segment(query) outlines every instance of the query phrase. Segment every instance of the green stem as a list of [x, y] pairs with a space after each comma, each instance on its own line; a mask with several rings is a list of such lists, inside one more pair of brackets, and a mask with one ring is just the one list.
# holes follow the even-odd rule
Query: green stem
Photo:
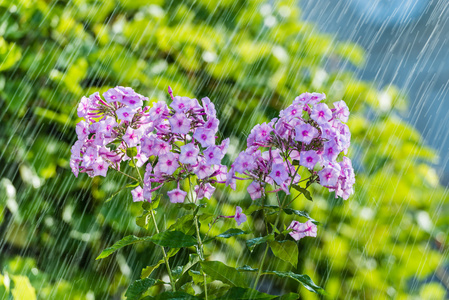
[[[198, 218], [196, 215], [194, 218], [195, 228], [196, 226], [196, 232], [198, 244], [198, 254], [201, 261], [204, 261], [204, 253], [203, 244], [200, 235], [200, 230], [198, 224]], [[206, 275], [202, 269], [202, 267], [200, 267], [201, 271], [203, 275], [204, 280], [204, 284], [205, 298], [207, 300], [208, 299], [207, 288], [207, 280]]]
[[[160, 249], [161, 247], [164, 258], [164, 260], [168, 274], [170, 279], [170, 283], [174, 292], [176, 292], [175, 282], [170, 268], [168, 258], [166, 254], [165, 250], [163, 246], [160, 246]], [[157, 234], [159, 231], [156, 220], [154, 214], [153, 209], [151, 209], [150, 212]]]
[[138, 182], [139, 182], [139, 179], [138, 179], [123, 172], [117, 169], [111, 168], [121, 174], [126, 176]]
[[[204, 249], [200, 234], [200, 228], [198, 225], [198, 218], [196, 214], [194, 216], [194, 220], [196, 231], [197, 239], [198, 243], [197, 252], [201, 261], [204, 261]], [[203, 275], [204, 283], [205, 300], [209, 299], [208, 298], [207, 289], [207, 276], [204, 272], [200, 263], [200, 270]], [[188, 177], [189, 183], [189, 191], [191, 195], [192, 193], [192, 185], [190, 179], [190, 177]], [[195, 196], [195, 200], [194, 203], [196, 203], [198, 199], [197, 200], [197, 196]]]
[[[167, 255], [163, 246], [160, 246], [161, 249], [163, 254], [164, 260], [169, 277], [171, 286], [173, 291], [176, 292], [175, 280], [174, 280], [169, 263]], [[150, 209], [150, 214], [152, 218], [155, 228], [156, 232], [158, 233], [161, 231], [159, 231], [156, 219], [154, 215], [153, 209]], [[139, 170], [137, 166], [134, 161], [134, 157], [131, 157], [132, 161], [140, 180], [138, 180], [143, 186], [143, 180]]]

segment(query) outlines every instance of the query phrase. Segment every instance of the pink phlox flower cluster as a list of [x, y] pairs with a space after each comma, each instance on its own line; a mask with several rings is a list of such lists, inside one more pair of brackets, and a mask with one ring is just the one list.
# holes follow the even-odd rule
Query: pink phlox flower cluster
[[[354, 173], [350, 159], [344, 156], [349, 148], [351, 135], [348, 126], [342, 122], [348, 121], [349, 110], [343, 100], [334, 103], [334, 108], [329, 108], [327, 104], [320, 102], [325, 99], [325, 94], [315, 93], [304, 93], [294, 99], [292, 104], [280, 113], [279, 117], [274, 119], [267, 123], [256, 125], [251, 131], [247, 139], [247, 149], [240, 153], [232, 165], [225, 183], [235, 189], [237, 179], [253, 180], [247, 190], [253, 200], [260, 198], [265, 192], [267, 184], [275, 186], [274, 191], [284, 190], [288, 195], [290, 185], [299, 183], [300, 179], [295, 165], [303, 166], [309, 170], [312, 179], [335, 192], [337, 196], [347, 199], [353, 192], [353, 185], [355, 181]], [[236, 176], [236, 172], [242, 174], [245, 178]]]
[[[191, 175], [196, 175], [199, 184], [194, 187], [197, 199], [210, 198], [215, 190], [214, 183], [224, 183], [228, 168], [220, 163], [226, 153], [229, 143], [229, 139], [224, 139], [220, 145], [216, 145], [216, 136], [218, 129], [219, 121], [216, 117], [215, 107], [209, 98], [202, 98], [202, 106], [197, 100], [186, 97], [175, 96], [169, 106], [162, 102], [157, 102], [149, 110], [149, 119], [153, 125], [152, 130], [148, 130], [141, 140], [141, 151], [148, 157], [157, 157], [157, 163], [150, 168], [146, 170], [144, 178], [144, 197], [149, 200], [152, 192], [159, 188], [167, 182], [174, 181], [178, 183], [178, 188], [169, 192], [170, 201], [174, 203], [183, 202], [187, 194], [179, 188], [179, 182]], [[156, 182], [157, 186], [153, 187]]]
[[[207, 97], [202, 99], [201, 104], [195, 99], [177, 96], [173, 98], [171, 89], [169, 89], [173, 101], [168, 105], [162, 101], [156, 102], [150, 107], [142, 107], [147, 98], [135, 92], [132, 88], [117, 86], [106, 91], [102, 98], [98, 92], [81, 99], [77, 111], [79, 118], [85, 118], [76, 125], [77, 140], [72, 147], [70, 165], [73, 173], [78, 176], [79, 172], [84, 172], [91, 176], [106, 176], [109, 167], [120, 171], [120, 163], [132, 159], [138, 168], [146, 164], [143, 189], [139, 187], [132, 191], [133, 201], [151, 200], [151, 193], [159, 189], [166, 183], [172, 181], [177, 182], [177, 188], [168, 193], [171, 202], [176, 203], [183, 202], [187, 194], [179, 188], [179, 182], [192, 174], [198, 177], [198, 185], [194, 187], [198, 199], [211, 197], [215, 189], [212, 184], [225, 182], [228, 168], [221, 163], [229, 145], [229, 139], [223, 140], [221, 144], [216, 145], [216, 136], [219, 125], [214, 104]], [[128, 157], [127, 152], [128, 148], [133, 148], [134, 157]]]
[[[80, 102], [77, 109], [78, 117], [83, 118], [76, 126], [76, 131], [78, 139], [72, 147], [70, 165], [75, 177], [81, 172], [87, 173], [90, 176], [106, 176], [109, 167], [119, 170], [120, 166], [120, 162], [129, 159], [126, 155], [126, 149], [129, 147], [136, 147], [140, 142], [141, 138], [152, 125], [148, 118], [147, 108], [142, 108], [143, 103], [147, 98], [137, 93], [132, 88], [118, 86], [108, 90], [103, 95], [103, 99], [98, 92], [97, 92], [88, 97], [83, 97]], [[147, 160], [146, 156], [142, 155], [138, 152], [139, 165], [141, 165]], [[111, 146], [111, 142], [116, 142], [115, 147]]]

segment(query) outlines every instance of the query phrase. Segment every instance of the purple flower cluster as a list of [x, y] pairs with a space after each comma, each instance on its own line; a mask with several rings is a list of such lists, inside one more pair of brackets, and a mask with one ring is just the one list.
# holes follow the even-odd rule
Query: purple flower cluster
[[[79, 172], [87, 173], [90, 177], [97, 176], [106, 176], [109, 167], [120, 170], [120, 162], [131, 159], [126, 154], [126, 148], [137, 146], [141, 136], [151, 129], [152, 125], [147, 113], [148, 107], [142, 108], [143, 101], [148, 99], [141, 95], [135, 92], [130, 87], [116, 87], [103, 94], [105, 100], [103, 100], [98, 92], [95, 93], [88, 97], [83, 97], [80, 102], [77, 111], [79, 118], [85, 118], [76, 125], [76, 131], [78, 139], [72, 147], [70, 165], [75, 176], [78, 176]], [[147, 161], [148, 157], [138, 154], [136, 156], [138, 166], [142, 166]]]
[[138, 169], [146, 164], [142, 187], [138, 187], [132, 191], [134, 201], [151, 200], [151, 193], [159, 189], [168, 182], [177, 182], [177, 188], [167, 193], [172, 203], [182, 203], [188, 193], [180, 189], [180, 182], [192, 175], [196, 175], [198, 184], [194, 188], [198, 199], [211, 197], [215, 189], [213, 184], [225, 182], [228, 168], [220, 163], [226, 153], [230, 139], [224, 139], [220, 145], [216, 145], [216, 135], [219, 123], [214, 105], [207, 97], [202, 99], [202, 106], [197, 100], [186, 97], [173, 97], [170, 87], [169, 92], [173, 101], [169, 106], [163, 101], [157, 102], [151, 107], [147, 106], [142, 108], [143, 102], [148, 99], [138, 94], [128, 87], [115, 87], [104, 93], [104, 101], [97, 92], [88, 98], [83, 97], [78, 108], [78, 116], [86, 120], [78, 123], [76, 128], [78, 139], [72, 148], [71, 167], [76, 177], [80, 171], [92, 176], [105, 176], [109, 167], [120, 171], [120, 162], [132, 159]]
[[[242, 179], [253, 180], [247, 189], [253, 200], [261, 198], [265, 191], [267, 183], [275, 187], [272, 192], [283, 190], [288, 194], [292, 184], [298, 184], [301, 179], [298, 173], [297, 164], [308, 169], [311, 174], [311, 182], [318, 182], [346, 200], [353, 192], [353, 185], [355, 181], [354, 173], [350, 159], [342, 155], [347, 153], [350, 142], [350, 132], [348, 126], [342, 122], [347, 122], [349, 114], [348, 108], [343, 100], [334, 103], [334, 108], [330, 108], [324, 103], [320, 102], [325, 99], [325, 94], [313, 93], [304, 93], [297, 97], [290, 106], [280, 112], [280, 116], [267, 123], [255, 125], [247, 139], [247, 149], [239, 154], [231, 167], [225, 183], [235, 189], [236, 179]], [[247, 176], [244, 178], [236, 176], [236, 172]]]

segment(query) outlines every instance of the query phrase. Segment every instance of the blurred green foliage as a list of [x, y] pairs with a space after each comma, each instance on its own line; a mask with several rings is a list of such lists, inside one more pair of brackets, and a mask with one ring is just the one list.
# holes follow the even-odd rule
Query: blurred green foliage
[[[347, 68], [363, 66], [364, 50], [354, 44], [338, 42], [333, 36], [319, 33], [312, 24], [301, 21], [301, 13], [297, 1], [254, 1], [96, 0], [53, 1], [47, 0], [0, 0], [0, 179], [0, 297], [10, 295], [17, 299], [119, 299], [131, 281], [138, 278], [143, 267], [157, 263], [161, 254], [149, 245], [139, 245], [125, 249], [100, 262], [94, 260], [101, 250], [127, 234], [140, 233], [134, 219], [142, 212], [140, 206], [133, 203], [125, 191], [109, 203], [103, 202], [123, 184], [118, 177], [92, 180], [84, 175], [74, 179], [68, 164], [71, 144], [74, 140], [75, 108], [80, 97], [118, 85], [129, 86], [153, 100], [168, 99], [165, 90], [171, 84], [176, 94], [197, 97], [209, 96], [218, 108], [223, 136], [231, 136], [235, 148], [227, 159], [233, 158], [243, 145], [252, 126], [271, 118], [303, 91], [326, 92], [329, 102], [345, 99], [352, 113], [349, 124], [353, 137], [350, 153], [357, 171], [357, 183], [354, 196], [344, 203], [317, 186], [313, 191], [314, 203], [301, 198], [293, 204], [295, 208], [308, 210], [311, 216], [322, 223], [316, 239], [300, 240], [297, 272], [308, 274], [329, 293], [328, 298], [407, 299], [411, 296], [424, 299], [444, 299], [447, 290], [437, 282], [423, 285], [419, 282], [438, 277], [447, 259], [448, 195], [440, 185], [432, 164], [437, 161], [437, 155], [424, 145], [419, 132], [398, 117], [407, 107], [404, 95], [396, 87], [377, 88], [374, 83], [359, 81]], [[216, 260], [224, 256], [234, 266], [246, 264], [257, 266], [259, 247], [251, 257], [242, 238], [231, 238], [207, 245]], [[230, 214], [236, 202], [245, 207], [251, 203], [242, 182], [237, 193], [230, 194], [228, 190], [218, 190], [208, 207], [219, 206], [223, 213]], [[277, 281], [267, 277], [265, 283], [271, 294], [284, 289], [296, 291], [295, 282]], [[170, 226], [174, 221], [165, 206], [160, 206], [158, 219]], [[289, 264], [272, 256], [270, 261], [289, 270]], [[305, 300], [319, 297], [302, 289], [298, 289]], [[227, 229], [228, 225], [212, 229], [214, 236]], [[257, 215], [251, 220], [258, 227]]]

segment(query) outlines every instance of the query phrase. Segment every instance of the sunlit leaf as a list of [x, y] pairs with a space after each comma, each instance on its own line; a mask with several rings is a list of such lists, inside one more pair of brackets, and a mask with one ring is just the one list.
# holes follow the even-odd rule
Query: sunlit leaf
[[292, 241], [287, 240], [285, 241], [271, 241], [270, 240], [269, 245], [274, 255], [282, 260], [288, 262], [293, 265], [293, 267], [297, 268], [298, 257], [299, 253], [298, 252], [298, 247], [296, 243]]
[[96, 259], [96, 260], [101, 259], [107, 257], [119, 249], [120, 249], [128, 245], [129, 245], [141, 242], [148, 241], [152, 238], [148, 237], [137, 237], [133, 235], [130, 235], [120, 240], [111, 246], [111, 247], [104, 249]]
[[165, 231], [157, 234], [148, 239], [154, 243], [160, 246], [173, 248], [177, 248], [188, 247], [193, 246], [197, 244], [197, 240], [191, 235], [187, 235], [180, 231]]

